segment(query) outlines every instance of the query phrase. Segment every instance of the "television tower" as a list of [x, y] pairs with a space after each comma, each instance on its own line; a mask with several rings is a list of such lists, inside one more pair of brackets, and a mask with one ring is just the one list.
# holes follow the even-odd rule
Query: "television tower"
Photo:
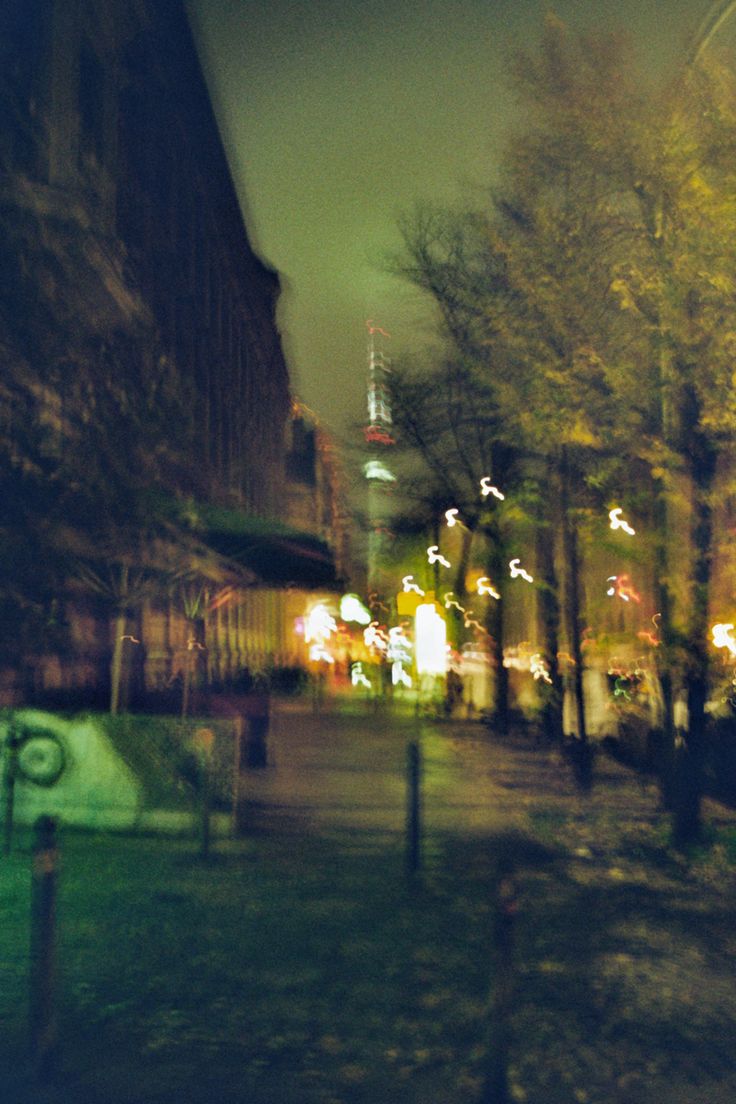
[[369, 590], [381, 590], [381, 574], [392, 537], [389, 526], [393, 488], [396, 480], [387, 463], [387, 452], [393, 444], [390, 390], [390, 361], [385, 352], [385, 341], [390, 339], [390, 334], [371, 320], [365, 322], [368, 332], [368, 361], [367, 394], [368, 422], [364, 429], [367, 457], [363, 468], [368, 486], [368, 523], [367, 578]]

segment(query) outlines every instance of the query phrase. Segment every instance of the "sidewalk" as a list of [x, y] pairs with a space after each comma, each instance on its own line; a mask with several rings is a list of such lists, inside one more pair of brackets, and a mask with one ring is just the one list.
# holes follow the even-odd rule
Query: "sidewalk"
[[[649, 823], [661, 821], [657, 787], [602, 754], [596, 762], [596, 785], [590, 798], [581, 798], [568, 765], [556, 751], [522, 736], [499, 739], [487, 725], [460, 720], [434, 720], [415, 716], [411, 710], [395, 711], [384, 703], [327, 701], [320, 711], [314, 711], [307, 700], [278, 701], [271, 720], [268, 769], [246, 773], [243, 787], [255, 825], [296, 823], [305, 829], [359, 829], [384, 838], [404, 831], [407, 744], [417, 740], [421, 753], [424, 821], [427, 831], [482, 835], [510, 828], [526, 830], [537, 811], [549, 816], [572, 807], [585, 817], [599, 808], [624, 813], [627, 818]], [[714, 816], [729, 822], [729, 814], [713, 805]]]

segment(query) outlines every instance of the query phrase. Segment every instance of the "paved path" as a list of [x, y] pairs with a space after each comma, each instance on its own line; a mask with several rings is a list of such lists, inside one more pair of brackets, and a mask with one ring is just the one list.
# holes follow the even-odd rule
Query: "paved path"
[[271, 723], [268, 769], [246, 773], [244, 784], [254, 823], [276, 819], [323, 827], [362, 829], [375, 833], [402, 832], [405, 816], [407, 743], [415, 739], [421, 748], [423, 810], [428, 830], [485, 833], [511, 827], [523, 829], [532, 813], [544, 809], [548, 815], [571, 804], [596, 809], [602, 801], [611, 812], [624, 806], [628, 817], [652, 820], [658, 816], [659, 800], [655, 785], [643, 781], [605, 756], [600, 756], [596, 766], [597, 784], [590, 798], [581, 799], [569, 767], [556, 750], [536, 745], [526, 737], [501, 741], [483, 724], [463, 722], [434, 722], [382, 708], [375, 711], [369, 705], [348, 709], [329, 702], [319, 714], [300, 702], [278, 704]]
[[[423, 802], [427, 834], [493, 836], [513, 828], [561, 850], [564, 861], [553, 868], [529, 870], [522, 877], [521, 917], [528, 959], [520, 971], [516, 1036], [525, 1041], [517, 1072], [522, 1084], [549, 1085], [549, 1099], [560, 1100], [560, 1079], [570, 1078], [570, 1101], [606, 1100], [608, 1104], [732, 1104], [736, 1099], [736, 950], [733, 934], [736, 854], [727, 859], [725, 844], [690, 866], [667, 848], [667, 827], [656, 786], [601, 754], [596, 760], [593, 792], [581, 795], [561, 754], [526, 737], [501, 739], [483, 725], [463, 723], [433, 723], [412, 717], [327, 707], [319, 716], [297, 704], [278, 710], [271, 735], [272, 767], [247, 777], [252, 825], [349, 836], [368, 848], [398, 839], [404, 827], [406, 746], [411, 738], [420, 741], [424, 767]], [[729, 836], [736, 852], [736, 812], [705, 802], [706, 821]], [[543, 1040], [544, 1068], [540, 1069], [536, 1043]]]

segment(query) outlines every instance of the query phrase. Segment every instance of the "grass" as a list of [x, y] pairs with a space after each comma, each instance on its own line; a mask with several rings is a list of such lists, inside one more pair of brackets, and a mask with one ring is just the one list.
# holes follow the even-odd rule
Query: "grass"
[[[487, 869], [466, 883], [462, 898], [441, 880], [412, 890], [404, 880], [400, 853], [367, 853], [334, 841], [262, 839], [244, 847], [224, 844], [208, 864], [185, 842], [65, 834], [59, 886], [60, 1062], [48, 1100], [86, 1102], [210, 1101], [319, 1101], [395, 1099], [398, 1084], [406, 1101], [432, 1100], [438, 1080], [446, 1086], [436, 1099], [453, 1100], [453, 1084], [483, 1026], [482, 1009], [489, 982]], [[15, 855], [4, 865], [2, 878], [3, 960], [14, 964], [3, 979], [0, 1051], [10, 1069], [25, 1047], [26, 953], [23, 932], [28, 917], [28, 855]], [[13, 1090], [23, 1102], [44, 1099], [23, 1075]]]
[[486, 1002], [492, 982], [492, 898], [497, 858], [515, 848], [518, 867], [517, 971], [511, 1064], [512, 1099], [532, 1104], [641, 1104], [675, 1097], [671, 1086], [685, 1086], [690, 1104], [724, 1104], [736, 1095], [731, 1049], [736, 1032], [736, 973], [734, 969], [732, 827], [724, 828], [716, 845], [692, 865], [662, 861], [661, 829], [572, 797], [566, 805], [557, 794], [552, 808], [541, 799], [529, 816], [529, 838], [435, 835], [427, 842], [425, 876], [414, 884], [405, 879], [401, 841], [379, 845], [367, 835], [343, 832], [262, 834], [240, 842], [221, 841], [206, 863], [192, 841], [63, 832], [58, 906], [59, 1056], [56, 1074], [45, 1086], [35, 1083], [25, 1062], [30, 858], [21, 832], [17, 852], [0, 863], [0, 1063], [9, 1071], [2, 1100], [8, 1104], [335, 1104], [464, 1104], [480, 1101], [487, 1039]]

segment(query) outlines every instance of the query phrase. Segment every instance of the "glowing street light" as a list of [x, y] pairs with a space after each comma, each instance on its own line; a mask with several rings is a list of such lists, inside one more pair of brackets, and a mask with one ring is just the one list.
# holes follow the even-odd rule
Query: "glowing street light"
[[525, 569], [518, 566], [520, 563], [520, 558], [517, 557], [509, 561], [510, 574], [512, 578], [520, 577], [529, 582], [533, 582], [533, 576], [528, 573]]
[[460, 605], [452, 592], [446, 592], [444, 596], [444, 605], [447, 610], [452, 607], [464, 614], [466, 609]]
[[483, 576], [477, 580], [476, 588], [479, 595], [487, 594], [497, 600], [500, 600], [500, 595], [493, 586], [489, 577]]
[[487, 497], [488, 495], [492, 495], [500, 500], [504, 500], [505, 496], [495, 485], [490, 484], [490, 477], [484, 476], [480, 482], [482, 497]]
[[351, 682], [354, 687], [360, 685], [370, 689], [371, 685], [370, 681], [367, 677], [363, 670], [362, 663], [359, 661], [354, 663], [351, 672]]
[[641, 598], [639, 594], [630, 582], [630, 578], [628, 574], [608, 577], [607, 582], [612, 584], [607, 590], [607, 596], [617, 596], [627, 602], [631, 600], [640, 604]]
[[547, 665], [541, 653], [535, 653], [530, 656], [530, 670], [535, 681], [541, 680], [551, 685], [552, 682]]
[[447, 647], [446, 624], [433, 603], [418, 605], [415, 615], [415, 661], [417, 673], [421, 675], [445, 675], [447, 667]]
[[322, 643], [338, 630], [336, 622], [325, 605], [320, 603], [316, 605], [309, 611], [305, 623], [305, 639], [306, 643], [315, 642]]
[[452, 567], [450, 563], [444, 556], [439, 553], [439, 545], [431, 545], [427, 550], [428, 561], [430, 565], [437, 562], [448, 568]]
[[378, 621], [372, 621], [368, 627], [363, 631], [364, 640], [366, 647], [372, 648], [381, 653], [385, 653], [388, 647], [389, 639], [386, 633], [380, 626]]
[[356, 594], [346, 594], [341, 598], [340, 607], [340, 618], [345, 622], [354, 622], [361, 625], [368, 625], [372, 619], [370, 613], [360, 600]]
[[609, 510], [610, 527], [612, 530], [621, 529], [629, 535], [635, 535], [635, 531], [626, 521], [621, 518], [622, 508], [618, 507]]
[[718, 623], [713, 625], [711, 632], [714, 646], [717, 648], [727, 648], [732, 655], [736, 655], [736, 640], [732, 635], [734, 627], [734, 623]]

